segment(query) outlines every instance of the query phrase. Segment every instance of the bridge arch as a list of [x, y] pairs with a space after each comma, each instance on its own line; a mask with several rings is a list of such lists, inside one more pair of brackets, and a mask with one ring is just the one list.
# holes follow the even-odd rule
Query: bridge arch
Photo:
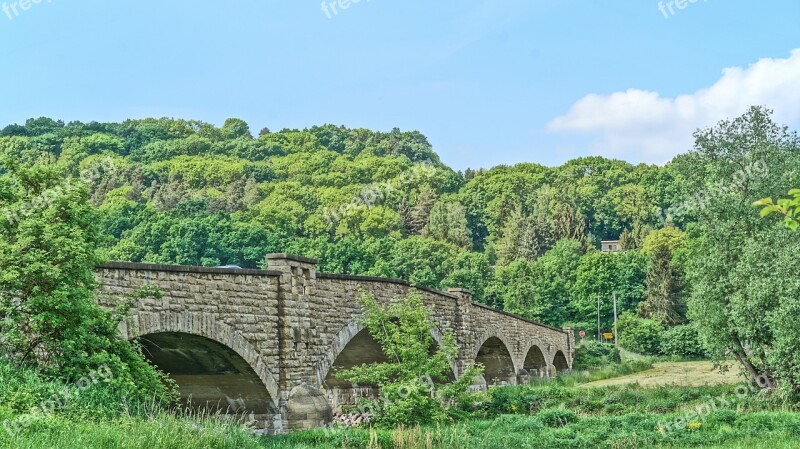
[[554, 366], [556, 373], [560, 373], [565, 372], [570, 370], [570, 366], [564, 353], [560, 349], [555, 353], [552, 364]]
[[335, 377], [335, 369], [347, 369], [367, 363], [377, 363], [386, 362], [390, 360], [383, 351], [380, 345], [363, 325], [356, 323], [351, 323], [342, 330], [335, 339], [331, 349], [326, 356], [319, 371], [320, 383], [324, 388], [341, 387], [350, 384]]
[[[164, 350], [171, 350], [173, 354], [178, 354], [186, 348], [193, 346], [215, 358], [219, 368], [223, 369], [221, 359], [225, 359], [228, 363], [227, 370], [234, 369], [242, 374], [252, 374], [266, 390], [272, 410], [278, 411], [280, 398], [278, 384], [268, 365], [255, 348], [242, 334], [210, 314], [182, 313], [139, 313], [134, 315], [121, 325], [122, 335], [131, 340], [136, 339], [142, 341], [146, 356], [148, 349], [151, 353], [155, 349], [165, 355]], [[184, 351], [181, 357], [197, 359], [197, 355], [188, 354]]]
[[523, 368], [531, 378], [536, 378], [548, 377], [548, 365], [544, 354], [538, 346], [534, 344], [530, 348], [527, 353], [523, 362]]
[[476, 344], [476, 351], [471, 359], [478, 363], [483, 364], [484, 368], [483, 377], [487, 386], [500, 382], [516, 383], [516, 376], [517, 370], [514, 358], [510, 349], [512, 346], [508, 344], [508, 339], [498, 332], [489, 332], [478, 340], [480, 344]]

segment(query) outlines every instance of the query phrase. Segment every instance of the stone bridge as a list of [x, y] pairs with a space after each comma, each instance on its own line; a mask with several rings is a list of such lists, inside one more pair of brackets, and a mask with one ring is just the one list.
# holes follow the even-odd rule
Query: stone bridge
[[331, 410], [358, 402], [359, 396], [375, 396], [375, 389], [348, 384], [332, 375], [336, 370], [386, 359], [380, 348], [359, 322], [360, 309], [356, 301], [361, 289], [385, 304], [418, 290], [437, 324], [436, 339], [449, 330], [455, 337], [459, 352], [452, 373], [457, 377], [466, 365], [477, 362], [485, 366], [484, 377], [476, 380], [476, 386], [525, 383], [532, 377], [549, 377], [571, 368], [575, 344], [573, 332], [553, 328], [472, 302], [469, 290], [457, 289], [441, 292], [393, 279], [316, 273], [316, 260], [285, 254], [267, 255], [268, 270], [115, 263], [100, 266], [96, 272], [101, 285], [101, 301], [108, 307], [124, 301], [133, 301], [130, 317], [119, 326], [127, 339], [139, 339], [148, 358], [177, 382], [184, 404], [246, 414], [267, 431], [274, 432], [325, 425], [331, 418]]

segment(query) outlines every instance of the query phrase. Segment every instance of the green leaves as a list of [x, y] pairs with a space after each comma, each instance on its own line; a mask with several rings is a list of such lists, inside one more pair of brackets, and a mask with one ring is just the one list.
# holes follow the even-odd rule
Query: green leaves
[[761, 207], [760, 216], [763, 218], [773, 214], [781, 214], [784, 218], [784, 225], [791, 230], [796, 231], [800, 228], [800, 189], [792, 189], [788, 192], [793, 198], [783, 199], [779, 199], [775, 204], [771, 198], [764, 198], [753, 203], [753, 207]]
[[619, 342], [621, 346], [627, 349], [641, 354], [652, 355], [658, 355], [660, 352], [660, 346], [664, 329], [657, 321], [641, 318], [629, 312], [625, 312], [620, 315], [619, 320]]

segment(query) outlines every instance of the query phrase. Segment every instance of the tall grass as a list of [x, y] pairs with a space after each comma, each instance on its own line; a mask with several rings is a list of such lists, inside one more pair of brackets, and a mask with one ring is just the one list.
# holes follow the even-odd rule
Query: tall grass
[[51, 395], [60, 393], [67, 385], [40, 377], [35, 373], [0, 363], [0, 422], [27, 419], [16, 435], [0, 429], [0, 448], [29, 449], [256, 449], [443, 449], [447, 448], [494, 449], [518, 447], [588, 448], [640, 448], [714, 447], [720, 449], [738, 449], [761, 447], [776, 449], [800, 447], [800, 416], [791, 404], [774, 403], [757, 395], [744, 398], [692, 424], [666, 431], [664, 424], [683, 416], [684, 408], [735, 395], [735, 386], [640, 388], [634, 385], [600, 388], [574, 388], [579, 383], [631, 373], [648, 367], [649, 360], [604, 368], [588, 374], [575, 373], [541, 385], [493, 388], [465, 403], [457, 421], [437, 426], [388, 429], [362, 428], [318, 429], [271, 437], [258, 437], [240, 420], [216, 414], [198, 414], [189, 410], [165, 411], [159, 403], [126, 403], [110, 384], [100, 384], [83, 391], [64, 407], [49, 414], [42, 413], [37, 405]]
[[617, 416], [577, 417], [551, 420], [541, 415], [554, 415], [555, 410], [548, 410], [532, 416], [520, 415], [503, 415], [491, 420], [477, 420], [441, 427], [382, 430], [373, 429], [317, 430], [272, 437], [266, 440], [266, 449], [450, 449], [454, 448], [487, 449], [521, 448], [538, 447], [591, 449], [678, 448], [758, 448], [769, 447], [773, 449], [800, 447], [800, 416], [784, 412], [763, 412], [737, 417], [732, 421], [716, 421], [709, 419], [696, 429], [684, 429], [670, 433], [659, 432], [659, 416], [632, 414]]
[[190, 420], [163, 412], [148, 418], [123, 417], [107, 420], [89, 420], [83, 421], [61, 416], [46, 416], [39, 417], [17, 435], [13, 436], [3, 431], [0, 435], [0, 448], [29, 449], [194, 449], [248, 449], [263, 448], [264, 442], [234, 422], [212, 419], [196, 419]]

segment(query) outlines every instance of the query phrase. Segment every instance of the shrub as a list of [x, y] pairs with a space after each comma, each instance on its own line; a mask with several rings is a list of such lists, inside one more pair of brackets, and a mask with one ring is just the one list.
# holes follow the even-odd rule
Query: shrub
[[730, 425], [734, 424], [737, 418], [737, 412], [733, 410], [727, 409], [721, 409], [717, 410], [709, 416], [709, 422], [725, 424]]
[[664, 331], [661, 325], [657, 321], [641, 318], [631, 313], [627, 312], [621, 315], [619, 319], [619, 341], [622, 346], [627, 349], [638, 353], [650, 355], [658, 355], [660, 351], [660, 345]]
[[565, 408], [549, 408], [539, 412], [537, 416], [542, 422], [545, 425], [549, 427], [562, 427], [579, 421], [578, 416], [572, 411]]
[[30, 368], [18, 365], [5, 357], [0, 357], [0, 403], [11, 413], [17, 415], [33, 414], [37, 416], [51, 414], [77, 419], [92, 418], [112, 418], [120, 416], [126, 407], [128, 412], [140, 409], [145, 398], [137, 393], [143, 393], [126, 378], [116, 377], [110, 367], [97, 370], [87, 370], [86, 374], [79, 382], [70, 382], [57, 378], [49, 378]]
[[585, 341], [576, 348], [576, 352], [573, 364], [573, 370], [589, 370], [603, 367], [613, 364], [618, 364], [621, 362], [619, 350], [614, 345], [591, 341]]
[[494, 422], [496, 427], [507, 430], [511, 432], [539, 432], [543, 431], [545, 426], [541, 419], [533, 416], [519, 415], [500, 415]]
[[502, 387], [493, 388], [489, 391], [490, 399], [484, 404], [484, 408], [488, 413], [492, 415], [525, 413], [538, 408], [540, 396], [535, 388], [526, 387], [517, 387], [506, 386]]
[[672, 356], [686, 357], [687, 358], [704, 356], [706, 352], [701, 342], [696, 328], [692, 325], [680, 325], [667, 330], [663, 335], [660, 347], [661, 352], [665, 355]]

